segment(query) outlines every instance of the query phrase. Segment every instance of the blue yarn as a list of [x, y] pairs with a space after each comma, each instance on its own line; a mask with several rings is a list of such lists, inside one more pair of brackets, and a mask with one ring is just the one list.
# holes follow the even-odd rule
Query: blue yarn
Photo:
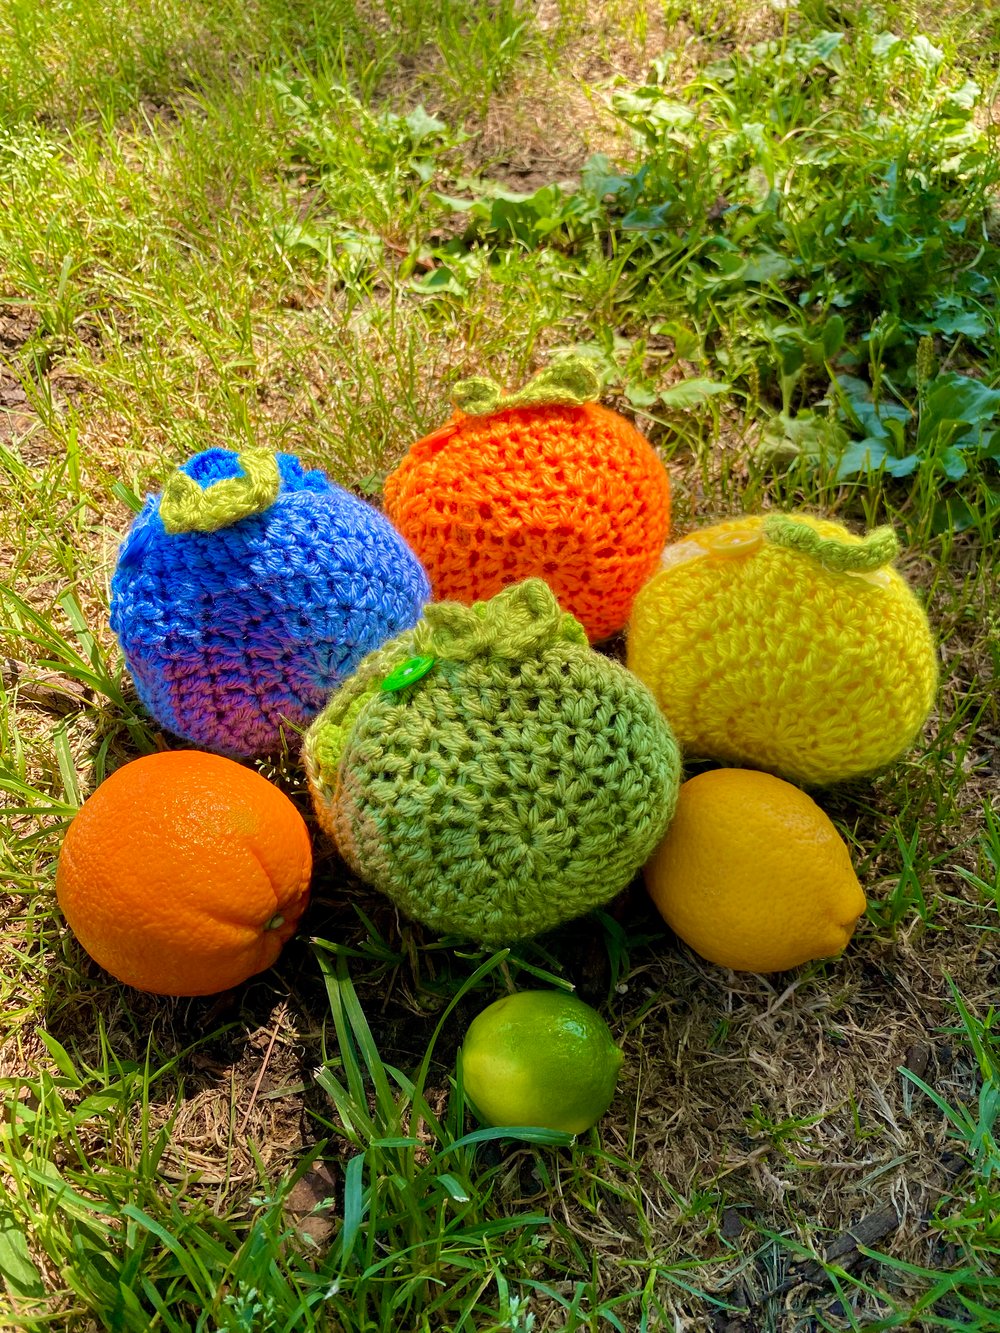
[[[142, 703], [160, 726], [200, 746], [238, 758], [276, 752], [283, 730], [289, 741], [322, 709], [331, 692], [369, 652], [415, 624], [431, 594], [425, 573], [406, 543], [379, 511], [329, 481], [320, 470], [306, 471], [294, 455], [276, 454], [282, 487], [270, 508], [213, 532], [166, 533], [159, 511], [159, 496], [148, 497], [121, 547], [111, 586], [111, 620]], [[182, 469], [202, 486], [242, 474], [235, 451], [211, 448], [189, 459]]]

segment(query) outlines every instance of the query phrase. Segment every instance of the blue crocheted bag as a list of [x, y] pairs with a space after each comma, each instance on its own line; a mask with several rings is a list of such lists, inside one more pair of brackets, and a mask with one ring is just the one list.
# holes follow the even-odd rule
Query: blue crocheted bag
[[424, 570], [384, 515], [286, 454], [211, 449], [191, 457], [168, 481], [161, 496], [149, 496], [121, 548], [111, 587], [111, 623], [143, 704], [162, 727], [205, 748], [240, 757], [260, 756], [280, 749], [283, 735], [291, 742], [325, 704], [331, 691], [371, 651], [416, 622], [431, 592]]

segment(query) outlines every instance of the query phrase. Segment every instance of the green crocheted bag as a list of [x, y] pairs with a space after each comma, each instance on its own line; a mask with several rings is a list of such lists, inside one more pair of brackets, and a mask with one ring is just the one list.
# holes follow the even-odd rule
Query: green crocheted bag
[[341, 686], [307, 733], [304, 751], [317, 816], [357, 875], [384, 891], [406, 914], [438, 930], [496, 946], [537, 934], [606, 902], [624, 887], [652, 853], [674, 812], [680, 773], [679, 749], [650, 692], [623, 667], [591, 649], [581, 625], [561, 609], [545, 582], [532, 578], [470, 608], [448, 602], [429, 605], [419, 624], [363, 659], [355, 675]]

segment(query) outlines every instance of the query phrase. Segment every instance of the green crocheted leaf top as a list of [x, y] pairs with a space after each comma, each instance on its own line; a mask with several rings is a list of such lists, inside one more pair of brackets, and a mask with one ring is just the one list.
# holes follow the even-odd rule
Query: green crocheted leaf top
[[777, 514], [766, 517], [763, 527], [765, 539], [773, 545], [781, 546], [810, 556], [832, 572], [859, 573], [874, 571], [889, 564], [899, 554], [899, 542], [892, 528], [886, 525], [873, 530], [859, 542], [849, 542], [821, 536], [814, 528], [796, 519], [794, 515]]
[[592, 361], [579, 355], [568, 355], [540, 372], [521, 389], [509, 394], [504, 393], [500, 385], [488, 377], [477, 376], [461, 381], [454, 386], [453, 397], [456, 406], [467, 415], [486, 415], [515, 408], [554, 405], [579, 405], [599, 399], [601, 386], [600, 377]]
[[485, 656], [517, 661], [536, 654], [559, 642], [588, 646], [587, 636], [579, 622], [571, 615], [562, 611], [552, 591], [542, 579], [525, 580], [504, 590], [491, 599], [474, 603], [469, 607], [453, 602], [433, 603], [426, 607], [423, 618], [414, 629], [415, 653], [464, 663]]
[[242, 475], [222, 478], [204, 487], [179, 467], [165, 483], [160, 503], [160, 514], [166, 533], [214, 532], [269, 508], [281, 489], [281, 480], [277, 458], [273, 452], [259, 449], [246, 449], [238, 455]]

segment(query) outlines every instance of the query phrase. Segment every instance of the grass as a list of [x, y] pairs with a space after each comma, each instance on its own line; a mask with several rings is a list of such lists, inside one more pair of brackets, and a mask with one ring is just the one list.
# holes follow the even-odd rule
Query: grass
[[[0, 1327], [23, 1330], [547, 1330], [997, 1328], [998, 909], [998, 442], [996, 31], [982, 6], [713, 4], [363, 4], [358, 0], [36, 5], [0, 0], [0, 544], [3, 559], [0, 861], [6, 893], [0, 939]], [[63, 827], [107, 772], [160, 742], [136, 701], [107, 624], [107, 587], [119, 538], [142, 494], [186, 453], [221, 441], [282, 447], [372, 497], [408, 443], [443, 419], [452, 382], [484, 368], [514, 384], [567, 347], [585, 347], [604, 373], [607, 400], [636, 418], [672, 467], [678, 532], [722, 514], [801, 504], [858, 523], [894, 522], [942, 648], [940, 704], [919, 746], [889, 772], [821, 795], [850, 845], [871, 906], [845, 958], [772, 978], [723, 973], [669, 940], [640, 893], [526, 947], [488, 956], [404, 922], [322, 850], [307, 927], [271, 972], [218, 1000], [169, 1001], [124, 990], [87, 961], [61, 924], [51, 887]], [[506, 988], [570, 984], [605, 1013], [627, 1055], [614, 1108], [582, 1141], [477, 1129], [455, 1075], [455, 1051], [471, 1016]], [[288, 763], [268, 771], [304, 806], [302, 773]]]

